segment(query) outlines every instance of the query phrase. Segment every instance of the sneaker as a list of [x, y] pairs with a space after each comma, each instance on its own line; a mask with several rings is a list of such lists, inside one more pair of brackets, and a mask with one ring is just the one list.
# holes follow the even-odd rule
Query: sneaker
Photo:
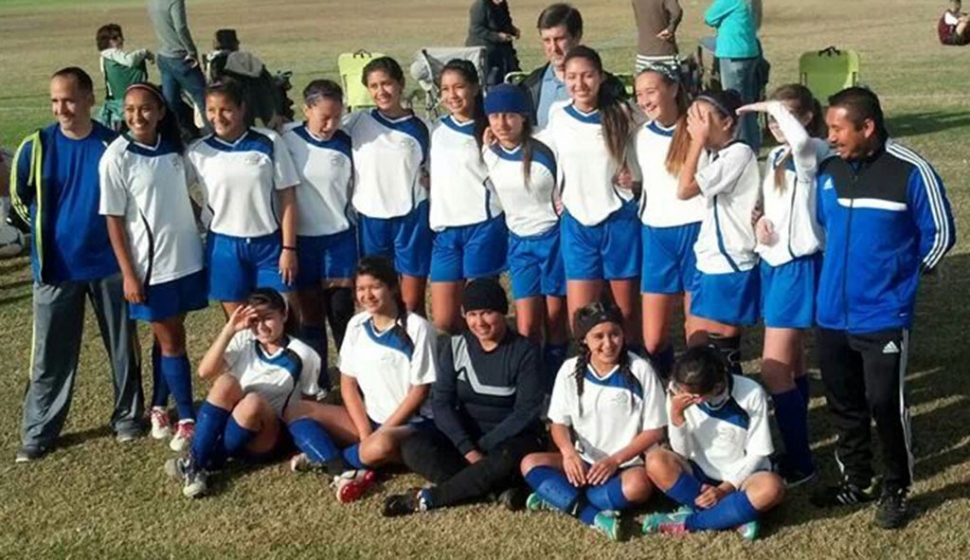
[[745, 523], [737, 527], [736, 530], [741, 536], [745, 540], [750, 542], [755, 540], [758, 538], [760, 531], [760, 524], [758, 520], [755, 520]]
[[374, 471], [366, 469], [355, 470], [347, 471], [338, 476], [334, 477], [334, 481], [332, 485], [336, 488], [336, 495], [339, 502], [345, 504], [353, 502], [362, 498], [370, 488], [376, 484], [376, 476]]
[[195, 466], [190, 456], [167, 460], [164, 467], [165, 472], [183, 483], [183, 495], [189, 498], [196, 498], [204, 496], [207, 490], [207, 474], [205, 470]]
[[604, 512], [596, 513], [592, 527], [595, 530], [604, 534], [612, 541], [616, 542], [621, 540], [622, 533], [621, 528], [621, 520], [617, 515], [612, 512]]
[[797, 467], [787, 460], [787, 456], [783, 455], [774, 462], [773, 469], [783, 480], [787, 489], [791, 489], [809, 483], [817, 478], [817, 469], [813, 468], [809, 471], [805, 471]]
[[289, 464], [291, 472], [299, 473], [312, 472], [318, 465], [310, 460], [305, 453], [300, 452], [293, 456], [290, 460]]
[[833, 507], [843, 505], [852, 505], [870, 502], [875, 499], [875, 491], [873, 483], [868, 488], [863, 488], [844, 480], [839, 486], [828, 486], [819, 490], [810, 498], [810, 502], [817, 507]]
[[170, 424], [169, 416], [165, 408], [157, 406], [150, 409], [151, 436], [153, 439], [160, 440], [166, 439], [172, 435]]
[[884, 529], [897, 529], [905, 526], [909, 519], [910, 514], [907, 497], [907, 491], [903, 489], [893, 490], [888, 489], [883, 491], [878, 504], [874, 519], [877, 526]]
[[23, 446], [16, 452], [15, 463], [26, 463], [36, 461], [44, 457], [51, 450], [45, 446], [30, 445]]
[[529, 492], [527, 488], [520, 486], [514, 486], [503, 491], [496, 497], [496, 501], [501, 504], [509, 511], [520, 511], [526, 508], [526, 503], [529, 496]]
[[191, 420], [187, 420], [178, 422], [174, 436], [170, 442], [169, 446], [172, 451], [181, 452], [185, 452], [189, 447], [194, 436], [195, 428], [195, 422]]
[[121, 431], [117, 432], [115, 438], [118, 443], [124, 444], [129, 443], [143, 436], [142, 432], [138, 430], [131, 430], [127, 431]]
[[421, 490], [416, 488], [404, 494], [399, 494], [388, 496], [384, 501], [382, 512], [383, 517], [395, 517], [407, 515], [420, 511], [420, 501], [418, 497]]
[[540, 497], [537, 493], [534, 492], [529, 494], [525, 502], [526, 509], [533, 512], [542, 511], [558, 511], [555, 507], [550, 504]]
[[657, 533], [676, 534], [684, 534], [688, 532], [685, 524], [686, 520], [693, 512], [686, 508], [682, 508], [672, 513], [659, 513], [646, 516], [641, 527], [643, 534], [653, 534]]

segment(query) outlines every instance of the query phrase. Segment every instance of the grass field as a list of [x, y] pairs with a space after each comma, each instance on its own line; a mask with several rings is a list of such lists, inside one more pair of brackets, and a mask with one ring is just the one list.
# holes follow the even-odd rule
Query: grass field
[[[963, 336], [970, 309], [964, 298], [970, 288], [970, 244], [962, 237], [939, 275], [923, 284], [908, 380], [917, 448], [917, 478], [911, 499], [918, 515], [905, 530], [887, 533], [871, 526], [872, 508], [823, 511], [809, 506], [805, 491], [794, 490], [785, 504], [766, 519], [763, 540], [746, 545], [734, 534], [698, 535], [687, 538], [640, 538], [613, 545], [572, 520], [551, 514], [512, 514], [491, 506], [474, 506], [392, 521], [379, 517], [379, 494], [343, 508], [318, 477], [293, 477], [282, 464], [218, 476], [213, 496], [200, 501], [186, 501], [160, 468], [170, 453], [165, 445], [146, 439], [127, 445], [116, 444], [107, 426], [111, 390], [104, 351], [89, 316], [78, 384], [69, 420], [56, 451], [39, 464], [13, 465], [30, 353], [30, 276], [26, 258], [0, 263], [0, 321], [7, 333], [0, 345], [0, 552], [0, 558], [417, 557], [682, 557], [699, 554], [725, 558], [939, 558], [970, 550], [970, 411], [968, 407], [970, 349]], [[833, 44], [861, 52], [864, 80], [883, 98], [892, 134], [926, 156], [944, 178], [960, 230], [970, 217], [970, 182], [965, 178], [970, 158], [970, 101], [965, 70], [970, 50], [938, 46], [934, 27], [945, 2], [925, 0], [772, 0], [766, 3], [762, 37], [775, 85], [796, 80], [798, 54]], [[361, 47], [410, 60], [418, 47], [463, 44], [469, 0], [323, 1], [188, 0], [191, 27], [199, 47], [206, 51], [216, 28], [237, 27], [244, 47], [259, 54], [272, 69], [293, 69], [298, 90], [313, 77], [336, 75], [336, 55]], [[96, 27], [111, 20], [124, 26], [129, 49], [154, 45], [142, 0], [3, 0], [0, 4], [0, 142], [12, 147], [29, 131], [50, 121], [46, 87], [52, 70], [78, 64], [97, 76]], [[610, 68], [629, 72], [636, 44], [631, 9], [626, 0], [575, 0], [586, 18], [586, 43], [601, 50]], [[834, 477], [832, 427], [825, 413], [817, 371], [813, 371], [812, 442], [829, 480]], [[541, 0], [510, 0], [513, 16], [525, 36], [518, 49], [525, 68], [537, 64], [541, 56], [533, 29]], [[221, 314], [212, 309], [189, 317], [190, 356], [198, 359], [221, 323]], [[682, 49], [690, 49], [705, 32], [700, 17], [709, 0], [680, 0], [687, 14], [679, 36]], [[419, 482], [411, 476], [397, 476], [386, 485], [385, 491], [401, 490]], [[761, 337], [753, 332], [746, 343], [747, 356], [756, 356]], [[757, 360], [745, 365], [756, 373]]]

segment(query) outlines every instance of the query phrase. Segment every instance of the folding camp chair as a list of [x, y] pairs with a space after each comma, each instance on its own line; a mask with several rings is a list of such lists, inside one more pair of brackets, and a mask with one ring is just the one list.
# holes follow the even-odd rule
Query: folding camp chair
[[474, 65], [482, 82], [486, 76], [486, 56], [484, 47], [441, 47], [420, 49], [415, 55], [415, 59], [410, 68], [410, 74], [416, 80], [425, 94], [425, 108], [429, 117], [437, 117], [440, 98], [440, 78], [442, 69], [449, 61], [457, 59], [469, 61]]
[[345, 105], [349, 111], [375, 106], [366, 87], [362, 82], [363, 71], [365, 66], [373, 59], [386, 56], [380, 53], [372, 53], [360, 48], [357, 52], [339, 54], [337, 63], [342, 87], [344, 91]]
[[516, 85], [520, 84], [527, 78], [529, 74], [525, 72], [519, 71], [514, 72], [507, 73], [504, 79], [504, 83]]
[[831, 46], [823, 50], [804, 53], [799, 60], [799, 69], [800, 83], [809, 88], [814, 96], [824, 105], [829, 97], [843, 89], [859, 84], [860, 60], [858, 53], [851, 50], [840, 50]]

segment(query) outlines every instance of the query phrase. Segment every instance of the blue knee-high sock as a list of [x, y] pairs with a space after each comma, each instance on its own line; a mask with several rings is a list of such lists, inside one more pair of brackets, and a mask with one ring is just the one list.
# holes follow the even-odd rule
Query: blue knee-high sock
[[702, 483], [690, 473], [682, 472], [676, 482], [668, 489], [663, 493], [680, 504], [692, 509], [695, 507], [695, 501], [701, 493]]
[[629, 507], [632, 503], [623, 495], [621, 476], [615, 475], [608, 480], [605, 484], [589, 487], [586, 491], [585, 495], [589, 504], [600, 510], [613, 511], [621, 511]]
[[543, 355], [545, 368], [545, 381], [543, 385], [544, 393], [551, 394], [555, 379], [560, 369], [566, 358], [568, 347], [566, 344], [546, 344], [543, 351]]
[[189, 420], [195, 420], [191, 379], [191, 366], [188, 357], [184, 354], [176, 357], [160, 356], [160, 364], [163, 377], [173, 396], [177, 406], [180, 421]]
[[314, 463], [327, 463], [338, 457], [341, 457], [341, 452], [325, 429], [316, 421], [310, 418], [301, 418], [289, 424], [288, 428], [295, 444]]
[[256, 437], [256, 432], [239, 425], [235, 418], [230, 416], [226, 424], [224, 432], [224, 445], [226, 453], [229, 457], [238, 456], [244, 453], [248, 444]]
[[795, 384], [805, 403], [806, 410], [810, 399], [810, 383], [808, 375], [803, 375], [795, 377]]
[[784, 444], [787, 457], [800, 471], [807, 473], [814, 471], [814, 465], [809, 445], [809, 440], [807, 420], [807, 410], [801, 392], [797, 388], [778, 394], [771, 394], [775, 405], [775, 415]]
[[532, 469], [526, 474], [525, 479], [531, 488], [545, 501], [554, 507], [571, 515], [581, 495], [580, 490], [570, 484], [564, 473], [550, 467], [540, 466]]
[[658, 374], [664, 379], [669, 379], [672, 372], [675, 357], [673, 345], [668, 345], [663, 349], [648, 355]]
[[685, 520], [685, 525], [688, 531], [720, 530], [734, 528], [758, 518], [758, 512], [752, 505], [745, 492], [741, 491], [736, 491], [724, 498], [712, 508], [695, 512]]
[[347, 464], [356, 469], [370, 469], [371, 467], [364, 463], [360, 458], [359, 454], [360, 448], [360, 444], [356, 444], [346, 448], [342, 452], [343, 459]]
[[162, 356], [159, 344], [156, 341], [153, 345], [151, 354], [152, 362], [152, 369], [153, 385], [151, 406], [165, 408], [167, 405], [170, 392], [162, 371], [160, 362]]
[[224, 455], [223, 434], [230, 415], [229, 411], [205, 401], [200, 408], [197, 418], [195, 433], [191, 442], [190, 453], [196, 463], [204, 468], [210, 468], [213, 459]]
[[303, 324], [301, 327], [301, 336], [304, 341], [319, 353], [321, 360], [321, 366], [318, 381], [320, 387], [329, 391], [331, 389], [328, 371], [328, 346], [325, 328], [317, 326]]

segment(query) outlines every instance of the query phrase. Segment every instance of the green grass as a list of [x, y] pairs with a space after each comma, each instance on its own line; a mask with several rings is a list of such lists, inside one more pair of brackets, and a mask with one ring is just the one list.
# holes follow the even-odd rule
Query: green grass
[[[612, 545], [570, 519], [548, 514], [511, 514], [492, 506], [473, 506], [388, 522], [379, 517], [380, 495], [342, 508], [318, 477], [292, 477], [281, 464], [218, 476], [213, 497], [191, 503], [160, 470], [169, 453], [164, 445], [146, 439], [124, 447], [115, 443], [107, 427], [111, 389], [103, 346], [89, 317], [72, 411], [57, 451], [42, 462], [27, 466], [13, 464], [30, 352], [30, 278], [26, 258], [0, 263], [0, 320], [7, 330], [0, 351], [0, 503], [0, 558], [75, 557], [213, 558], [218, 557], [664, 557], [702, 554], [730, 558], [830, 558], [941, 557], [970, 549], [970, 463], [970, 415], [966, 369], [970, 356], [963, 331], [970, 313], [965, 297], [970, 287], [970, 246], [961, 238], [940, 276], [925, 282], [918, 309], [909, 379], [917, 451], [917, 477], [912, 500], [918, 515], [906, 530], [888, 533], [871, 527], [871, 508], [822, 511], [810, 507], [803, 491], [793, 491], [784, 505], [766, 519], [764, 540], [746, 545], [733, 534], [640, 539]], [[797, 55], [833, 44], [861, 52], [864, 79], [885, 101], [891, 132], [932, 161], [947, 185], [960, 230], [970, 214], [967, 174], [970, 103], [966, 94], [966, 50], [938, 46], [934, 25], [944, 2], [924, 0], [774, 0], [766, 3], [763, 37], [775, 85], [797, 80]], [[337, 53], [363, 48], [379, 50], [408, 61], [420, 46], [463, 44], [468, 1], [399, 0], [395, 2], [194, 0], [188, 2], [195, 40], [204, 51], [217, 27], [237, 27], [244, 46], [260, 55], [272, 69], [294, 69], [297, 90], [313, 77], [335, 75]], [[142, 1], [3, 0], [0, 4], [0, 66], [4, 75], [0, 99], [0, 142], [12, 146], [31, 130], [50, 121], [46, 100], [48, 75], [59, 67], [77, 64], [98, 75], [93, 36], [98, 26], [111, 20], [123, 24], [130, 49], [154, 44]], [[624, 72], [632, 65], [635, 35], [628, 1], [579, 0], [586, 20], [586, 43], [601, 49], [609, 67]], [[813, 370], [812, 430], [814, 446], [828, 479], [833, 478], [833, 429], [825, 412], [817, 371]], [[537, 64], [541, 57], [532, 29], [542, 0], [514, 0], [511, 10], [526, 39], [518, 47], [525, 68]], [[212, 309], [189, 317], [190, 353], [197, 361], [221, 323], [221, 314]], [[686, 51], [705, 33], [699, 17], [708, 0], [680, 0], [687, 14], [679, 38]], [[398, 491], [419, 482], [412, 476], [396, 476], [384, 491]], [[757, 356], [761, 335], [753, 332], [744, 346], [748, 357]], [[755, 373], [759, 365], [752, 359], [745, 367]]]

